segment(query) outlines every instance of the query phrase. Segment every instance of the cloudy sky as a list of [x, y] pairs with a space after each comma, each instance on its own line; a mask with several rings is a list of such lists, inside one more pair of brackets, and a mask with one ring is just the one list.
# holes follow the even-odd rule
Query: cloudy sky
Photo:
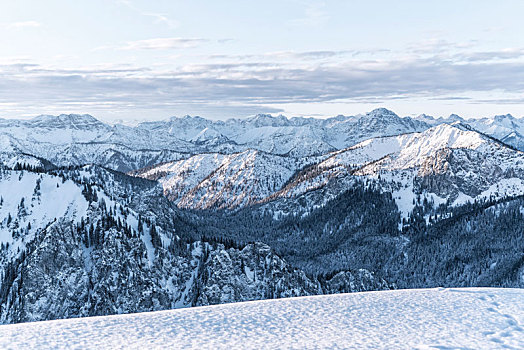
[[456, 113], [465, 117], [476, 117], [507, 113], [524, 117], [524, 1], [399, 1], [350, 0], [346, 1], [282, 0], [251, 1], [101, 0], [78, 1], [56, 0], [0, 0], [0, 117], [22, 117], [40, 114], [89, 113], [106, 120], [131, 120], [158, 119], [189, 114], [218, 119], [264, 113], [311, 116], [351, 115], [365, 112], [377, 107], [387, 107], [402, 115], [428, 114], [442, 116]]

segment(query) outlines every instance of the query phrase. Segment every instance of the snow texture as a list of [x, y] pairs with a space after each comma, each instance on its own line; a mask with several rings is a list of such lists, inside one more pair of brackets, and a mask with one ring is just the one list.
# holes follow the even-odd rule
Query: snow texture
[[136, 349], [179, 348], [212, 349], [352, 348], [411, 349], [522, 349], [524, 345], [524, 289], [469, 288], [451, 289], [437, 288], [429, 289], [358, 293], [270, 300], [126, 315], [96, 317], [0, 326], [0, 347], [6, 349], [51, 348]]

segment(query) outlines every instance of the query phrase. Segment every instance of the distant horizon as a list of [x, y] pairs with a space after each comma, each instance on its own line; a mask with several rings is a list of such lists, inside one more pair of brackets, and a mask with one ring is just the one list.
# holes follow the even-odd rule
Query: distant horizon
[[413, 114], [409, 114], [403, 115], [390, 108], [384, 107], [378, 107], [371, 110], [353, 114], [339, 114], [323, 116], [299, 115], [288, 115], [284, 113], [259, 113], [247, 115], [239, 117], [210, 118], [202, 115], [193, 115], [189, 114], [179, 115], [170, 115], [166, 117], [134, 119], [106, 119], [95, 114], [91, 113], [64, 113], [48, 114], [44, 113], [40, 114], [20, 116], [10, 116], [6, 117], [0, 116], [0, 119], [9, 120], [29, 120], [44, 116], [50, 116], [54, 117], [75, 115], [82, 116], [90, 116], [98, 120], [107, 124], [114, 125], [119, 124], [132, 126], [147, 122], [151, 122], [168, 121], [173, 118], [181, 119], [187, 117], [196, 118], [200, 118], [211, 121], [225, 121], [233, 119], [242, 120], [252, 118], [261, 115], [267, 115], [274, 118], [282, 116], [289, 120], [296, 118], [311, 118], [324, 120], [341, 116], [346, 117], [354, 117], [363, 116], [376, 110], [385, 109], [394, 113], [398, 116], [402, 118], [408, 117], [412, 118], [416, 118], [424, 116], [432, 118], [436, 120], [449, 118], [454, 115], [466, 120], [470, 120], [488, 118], [499, 116], [504, 116], [509, 115], [517, 119], [522, 119], [524, 116], [520, 116], [510, 113], [496, 114], [472, 117], [463, 116], [457, 113], [451, 113], [445, 116], [438, 116], [427, 113]]

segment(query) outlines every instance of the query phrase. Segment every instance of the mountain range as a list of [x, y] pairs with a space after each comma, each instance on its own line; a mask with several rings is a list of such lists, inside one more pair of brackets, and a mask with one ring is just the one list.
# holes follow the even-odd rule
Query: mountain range
[[249, 300], [372, 290], [445, 286], [501, 286], [524, 287], [524, 250], [522, 234], [524, 219], [524, 155], [522, 151], [524, 122], [509, 115], [465, 120], [456, 115], [437, 119], [429, 116], [401, 117], [383, 107], [362, 115], [323, 119], [260, 115], [244, 119], [217, 121], [188, 116], [130, 126], [106, 124], [88, 115], [41, 116], [27, 120], [0, 119], [0, 321], [4, 323], [148, 311]]
[[227, 153], [241, 152], [252, 149], [274, 154], [301, 157], [321, 154], [350, 146], [357, 142], [376, 136], [393, 135], [427, 129], [427, 124], [407, 117], [402, 119], [392, 112], [384, 109], [377, 109], [363, 116], [348, 117], [340, 116], [324, 120], [311, 118], [287, 118], [283, 116], [258, 115], [245, 119], [230, 119], [226, 121], [212, 121], [197, 117], [172, 118], [166, 121], [144, 122], [135, 127], [106, 124], [89, 115], [40, 116], [29, 120], [0, 120], [0, 135], [4, 154], [8, 151], [16, 151], [44, 158], [59, 166], [95, 163], [120, 171], [130, 171], [162, 162], [185, 158], [193, 154], [210, 152]]
[[186, 159], [169, 162], [132, 172], [134, 175], [161, 182], [166, 196], [180, 207], [193, 209], [226, 208], [232, 209], [276, 199], [280, 197], [298, 196], [331, 183], [334, 178], [346, 180], [366, 178], [375, 180], [394, 195], [398, 205], [406, 215], [414, 207], [414, 197], [421, 194], [439, 204], [448, 201], [459, 204], [479, 198], [502, 198], [507, 196], [524, 194], [524, 153], [516, 150], [502, 142], [487, 136], [461, 124], [447, 124], [443, 123], [420, 132], [371, 138], [339, 151], [328, 152], [323, 155], [298, 158], [267, 153], [255, 150], [229, 154], [209, 153], [195, 155]]

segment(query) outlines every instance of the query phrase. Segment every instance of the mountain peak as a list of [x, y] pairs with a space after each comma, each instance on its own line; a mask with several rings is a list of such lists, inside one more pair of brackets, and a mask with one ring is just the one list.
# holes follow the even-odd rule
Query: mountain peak
[[456, 114], [450, 114], [448, 118], [445, 120], [448, 122], [457, 122], [455, 121], [463, 122], [464, 120], [463, 118]]
[[56, 121], [54, 120], [67, 121], [71, 120], [74, 121], [80, 121], [99, 122], [98, 119], [94, 118], [92, 115], [88, 114], [62, 114], [58, 115], [40, 115], [35, 117], [30, 120], [35, 121]]
[[500, 122], [509, 121], [507, 120], [512, 121], [514, 120], [517, 119], [510, 114], [506, 114], [504, 115], [496, 115], [493, 117], [493, 121]]
[[206, 119], [199, 116], [197, 116], [185, 115], [181, 117], [177, 116], [172, 116], [167, 119], [168, 120], [165, 119], [162, 121], [159, 122], [166, 122], [170, 123], [183, 121], [187, 122], [194, 121], [206, 121]]
[[392, 111], [388, 109], [384, 108], [377, 108], [373, 110], [367, 113], [366, 112], [366, 116], [371, 117], [394, 117], [398, 118], [398, 115]]
[[88, 114], [61, 114], [57, 116], [51, 115], [40, 115], [28, 121], [34, 126], [41, 127], [64, 128], [75, 128], [79, 129], [106, 126], [105, 124], [94, 117]]
[[430, 128], [422, 133], [427, 141], [427, 145], [432, 145], [433, 149], [448, 148], [464, 148], [475, 149], [489, 141], [486, 137], [466, 124], [456, 122], [452, 124], [443, 123]]
[[275, 117], [270, 114], [258, 114], [254, 116], [246, 119], [246, 122], [251, 123], [256, 127], [271, 126], [286, 126], [290, 123], [288, 118], [281, 114]]
[[225, 141], [228, 139], [225, 136], [216, 130], [212, 128], [207, 127], [203, 129], [202, 129], [198, 134], [189, 140], [192, 142], [199, 143], [203, 143], [213, 141]]

